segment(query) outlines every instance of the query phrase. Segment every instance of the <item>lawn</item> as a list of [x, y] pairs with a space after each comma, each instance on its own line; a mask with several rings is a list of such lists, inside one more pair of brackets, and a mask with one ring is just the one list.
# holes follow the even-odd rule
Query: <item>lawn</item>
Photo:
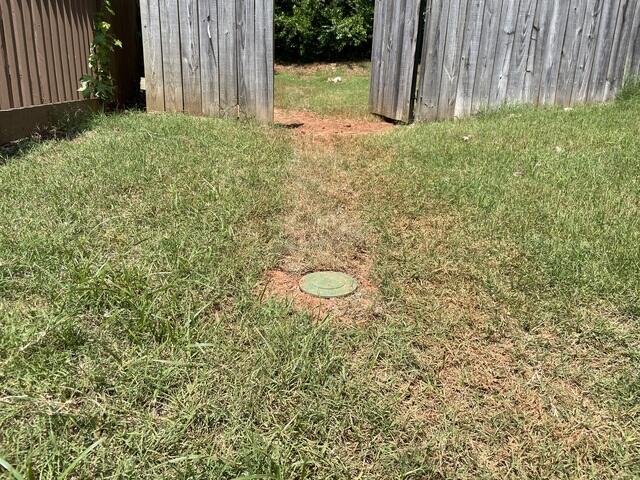
[[311, 112], [321, 116], [329, 116], [345, 118], [373, 118], [369, 113], [368, 106], [370, 71], [369, 62], [355, 62], [353, 63], [294, 65], [284, 65], [276, 67], [275, 84], [275, 102], [277, 108], [288, 110]]
[[[73, 138], [36, 142], [0, 161], [0, 459], [0, 464], [16, 478], [422, 479], [431, 478], [638, 478], [640, 466], [640, 94], [627, 91], [624, 99], [608, 105], [563, 109], [510, 108], [468, 120], [400, 127], [387, 134], [307, 144], [286, 128], [138, 112], [95, 117]], [[342, 307], [358, 311], [357, 322], [340, 315], [317, 318], [286, 298], [268, 298], [263, 287], [265, 271], [340, 267], [347, 269], [362, 264], [377, 294], [372, 308], [359, 308], [356, 297]], [[311, 73], [297, 68], [278, 75], [280, 108], [366, 119], [366, 70], [355, 84], [339, 65]], [[329, 84], [325, 77], [343, 74], [343, 84]]]

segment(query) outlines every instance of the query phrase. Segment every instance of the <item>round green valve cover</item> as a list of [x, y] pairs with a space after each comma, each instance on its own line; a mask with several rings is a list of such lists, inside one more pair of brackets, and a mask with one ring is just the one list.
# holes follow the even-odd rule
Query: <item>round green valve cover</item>
[[301, 290], [306, 293], [321, 298], [338, 298], [347, 296], [355, 292], [358, 287], [358, 282], [350, 276], [340, 272], [315, 272], [307, 275], [303, 277], [300, 283]]

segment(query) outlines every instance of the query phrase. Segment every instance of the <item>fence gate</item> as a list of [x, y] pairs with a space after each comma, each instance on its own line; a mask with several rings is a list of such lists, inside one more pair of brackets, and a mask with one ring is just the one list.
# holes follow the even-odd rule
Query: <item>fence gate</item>
[[416, 54], [422, 20], [421, 9], [421, 0], [376, 0], [372, 54], [372, 70], [370, 96], [370, 112], [398, 121], [407, 122], [411, 119], [415, 95], [415, 84], [417, 65]]
[[211, 116], [253, 117], [265, 122], [273, 121], [273, 67], [274, 61], [273, 0], [140, 0], [145, 64], [145, 83], [148, 111], [180, 111]]

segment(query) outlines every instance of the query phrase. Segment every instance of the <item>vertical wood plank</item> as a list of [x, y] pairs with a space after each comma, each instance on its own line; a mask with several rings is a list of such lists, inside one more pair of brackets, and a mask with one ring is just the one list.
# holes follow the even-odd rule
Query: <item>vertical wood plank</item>
[[257, 82], [258, 78], [256, 68], [256, 64], [258, 57], [256, 35], [257, 21], [256, 0], [237, 0], [236, 7], [237, 22], [236, 27], [237, 32], [236, 36], [238, 52], [238, 95], [239, 115], [242, 117], [254, 117], [256, 113]]
[[56, 67], [53, 53], [55, 45], [52, 30], [52, 23], [54, 23], [49, 14], [48, 0], [36, 0], [37, 7], [39, 15], [40, 22], [42, 26], [42, 45], [43, 53], [46, 65], [46, 69], [48, 82], [48, 91], [51, 102], [56, 103], [60, 101], [60, 97], [59, 90], [60, 86], [56, 74]]
[[88, 3], [84, 0], [71, 0], [72, 12], [72, 19], [73, 35], [76, 46], [76, 55], [77, 77], [75, 80], [76, 99], [83, 99], [83, 94], [77, 91], [80, 84], [79, 80], [83, 75], [88, 74], [88, 55], [89, 45], [84, 34], [84, 27], [82, 19]]
[[598, 33], [601, 16], [603, 0], [587, 0], [585, 16], [582, 31], [578, 56], [571, 97], [571, 104], [574, 105], [586, 102], [588, 95], [589, 83], [594, 62], [596, 45], [598, 40]]
[[180, 44], [180, 28], [178, 2], [179, 0], [160, 0], [159, 5], [162, 52], [162, 59], [164, 82], [165, 110], [172, 112], [182, 112], [184, 107], [183, 98], [181, 49]]
[[163, 51], [161, 33], [160, 11], [159, 0], [140, 0], [142, 29], [143, 49], [145, 68], [145, 93], [147, 110], [153, 112], [160, 112], [165, 111], [164, 88], [163, 61]]
[[184, 104], [183, 107], [184, 111], [194, 114], [202, 114], [202, 97], [200, 63], [200, 50], [199, 27], [198, 9], [197, 0], [179, 0], [179, 22], [182, 71], [182, 83]]
[[44, 0], [47, 8], [47, 12], [50, 19], [51, 35], [51, 39], [50, 56], [52, 57], [55, 77], [56, 81], [57, 101], [62, 102], [67, 99], [67, 84], [68, 80], [65, 73], [68, 73], [63, 65], [63, 58], [61, 53], [62, 45], [60, 27], [59, 0], [48, 1]]
[[422, 53], [422, 60], [420, 64], [420, 73], [418, 103], [416, 110], [416, 119], [421, 120], [434, 120], [438, 118], [438, 106], [440, 99], [440, 89], [444, 60], [444, 47], [447, 40], [447, 23], [449, 19], [449, 3], [445, 0], [433, 0], [426, 15], [426, 23]]
[[614, 42], [611, 56], [608, 67], [607, 76], [605, 84], [604, 100], [609, 100], [614, 97], [619, 87], [623, 84], [626, 56], [624, 47], [628, 45], [631, 37], [631, 28], [636, 7], [636, 0], [621, 0], [614, 36]]
[[20, 90], [20, 102], [19, 106], [28, 106], [33, 105], [33, 97], [30, 84], [29, 71], [25, 41], [24, 30], [22, 23], [22, 7], [17, 0], [9, 0], [7, 11], [10, 19], [12, 31], [13, 46], [15, 54], [15, 69], [18, 81], [18, 85]]
[[497, 106], [501, 105], [507, 101], [507, 90], [509, 79], [511, 72], [511, 59], [513, 52], [517, 27], [516, 23], [518, 18], [520, 0], [504, 0], [502, 9], [500, 30], [496, 49], [493, 73], [489, 101], [489, 106]]
[[403, 24], [397, 72], [397, 87], [394, 98], [395, 113], [394, 118], [404, 122], [409, 122], [413, 111], [413, 104], [415, 99], [414, 84], [415, 78], [417, 41], [419, 36], [420, 24], [423, 20], [420, 10], [421, 4], [420, 0], [407, 0], [401, 20]]
[[503, 4], [503, 0], [487, 0], [485, 4], [485, 10], [483, 22], [483, 27], [480, 41], [476, 75], [473, 93], [472, 104], [472, 112], [476, 113], [486, 109], [488, 107], [493, 75], [494, 64], [496, 55], [498, 38], [500, 33], [501, 17]]
[[376, 105], [372, 112], [381, 115], [389, 114], [385, 109], [385, 86], [388, 82], [388, 71], [390, 64], [389, 52], [390, 52], [389, 44], [393, 29], [393, 26], [390, 20], [393, 16], [394, 8], [394, 0], [380, 0], [383, 5], [382, 9], [383, 13], [381, 24], [381, 57], [379, 63], [379, 86], [376, 99]]
[[518, 16], [516, 23], [516, 30], [507, 87], [507, 97], [509, 102], [519, 102], [523, 101], [525, 82], [528, 70], [530, 49], [538, 0], [521, 0]]
[[587, 3], [585, 0], [572, 0], [569, 10], [566, 31], [561, 54], [555, 103], [559, 105], [567, 106], [571, 104], [572, 95], [579, 59], [582, 34], [584, 26]]
[[51, 86], [54, 82], [50, 75], [49, 68], [49, 64], [47, 60], [47, 53], [52, 45], [47, 42], [46, 26], [43, 23], [43, 19], [41, 9], [40, 0], [31, 0], [31, 19], [33, 27], [34, 37], [33, 37], [36, 56], [36, 60], [38, 67], [38, 80], [40, 87], [41, 101], [44, 105], [52, 102], [52, 93]]
[[549, 32], [551, 24], [551, 16], [553, 8], [552, 4], [545, 0], [539, 0], [534, 21], [534, 27], [532, 33], [530, 52], [530, 57], [528, 61], [528, 70], [525, 79], [525, 84], [523, 96], [523, 100], [536, 104], [540, 103], [540, 88], [544, 71], [544, 60], [549, 38]]
[[56, 17], [59, 36], [59, 40], [61, 68], [63, 73], [64, 97], [64, 101], [69, 101], [75, 99], [75, 93], [73, 88], [76, 77], [75, 68], [73, 58], [73, 47], [68, 25], [68, 12], [66, 0], [56, 0]]
[[89, 63], [89, 58], [91, 42], [91, 38], [89, 34], [90, 10], [89, 4], [93, 2], [85, 2], [80, 0], [77, 13], [78, 21], [80, 48], [81, 69], [80, 74], [81, 76], [86, 75], [91, 73], [88, 63]]
[[33, 21], [31, 10], [31, 0], [22, 0], [21, 4], [22, 12], [22, 19], [24, 27], [25, 43], [27, 55], [27, 61], [29, 69], [29, 80], [33, 97], [33, 101], [34, 105], [39, 105], [43, 103], [42, 88], [40, 80], [39, 65], [36, 55], [35, 36]]
[[81, 94], [77, 92], [78, 86], [78, 80], [80, 76], [79, 48], [77, 36], [77, 30], [74, 19], [74, 5], [72, 0], [64, 0], [64, 24], [67, 43], [67, 49], [66, 53], [69, 65], [70, 78], [69, 83], [69, 95], [68, 100], [77, 100], [81, 99]]
[[443, 71], [440, 88], [440, 95], [438, 107], [438, 119], [444, 119], [452, 118], [454, 114], [458, 81], [460, 70], [460, 58], [466, 21], [467, 5], [467, 0], [452, 0], [450, 8], [447, 29], [447, 40], [445, 45]]
[[219, 22], [218, 17], [218, 0], [199, 0], [200, 16], [200, 50], [201, 72], [202, 104], [203, 114], [210, 116], [218, 116], [220, 112], [219, 62], [218, 27]]
[[399, 65], [401, 61], [401, 40], [403, 33], [404, 24], [403, 20], [404, 16], [404, 10], [406, 6], [406, 0], [396, 0], [392, 2], [391, 14], [387, 21], [389, 22], [389, 34], [387, 38], [385, 56], [386, 56], [385, 69], [385, 74], [382, 92], [382, 108], [381, 112], [385, 117], [393, 119], [396, 115], [396, 111], [395, 107], [398, 93], [398, 79]]
[[0, 2], [0, 85], [3, 85], [0, 89], [0, 110], [10, 109], [12, 106], [11, 80], [8, 67], [7, 54], [7, 48], [5, 40], [5, 29], [9, 27], [8, 23], [3, 15], [2, 9], [2, 5]]
[[620, 0], [604, 0], [603, 3], [599, 30], [598, 31], [598, 39], [595, 52], [593, 69], [592, 70], [586, 102], [595, 102], [604, 100], [606, 79], [614, 40], [615, 28], [620, 4]]
[[374, 19], [372, 39], [371, 68], [371, 74], [369, 92], [369, 108], [372, 112], [376, 110], [380, 85], [383, 33], [382, 29], [384, 25], [383, 20], [383, 16], [385, 0], [375, 0], [374, 9]]
[[539, 101], [542, 104], [554, 104], [557, 90], [560, 62], [567, 24], [570, 2], [553, 2], [553, 8], [550, 19], [549, 35], [546, 45], [546, 50], [544, 58]]
[[[634, 75], [638, 75], [640, 72], [634, 69], [634, 52], [637, 52], [640, 57], [640, 1], [636, 0], [636, 7], [630, 30], [630, 36], [628, 45], [625, 49], [624, 43], [622, 46], [625, 52], [624, 80], [625, 80]], [[639, 64], [637, 68], [640, 68]], [[640, 63], [639, 59], [638, 63]]]
[[408, 122], [412, 114], [415, 96], [414, 88], [415, 84], [417, 44], [422, 20], [420, 0], [379, 0], [377, 10], [380, 16], [375, 26], [375, 47], [373, 55], [373, 86], [370, 101], [373, 113], [399, 121]]
[[454, 117], [462, 117], [470, 115], [472, 111], [472, 102], [475, 79], [478, 68], [478, 60], [485, 10], [485, 0], [469, 0], [466, 26], [462, 48], [460, 72], [456, 96], [456, 100], [454, 112]]
[[274, 35], [273, 31], [274, 11], [273, 0], [256, 0], [256, 13], [255, 28], [256, 50], [257, 56], [255, 57], [256, 65], [256, 117], [258, 121], [265, 122], [273, 122], [273, 102], [274, 94], [273, 90], [274, 66]]
[[235, 25], [236, 21], [236, 0], [219, 0], [218, 11], [220, 20], [219, 24], [220, 66], [220, 103], [221, 113], [226, 116], [238, 116], [238, 79], [237, 74], [238, 70], [236, 29]]

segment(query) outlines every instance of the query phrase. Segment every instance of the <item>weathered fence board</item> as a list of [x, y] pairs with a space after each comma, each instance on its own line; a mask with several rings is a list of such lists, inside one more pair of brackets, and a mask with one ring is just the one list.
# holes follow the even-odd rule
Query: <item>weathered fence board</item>
[[145, 62], [145, 82], [147, 94], [147, 108], [151, 111], [181, 111], [212, 116], [255, 117], [262, 121], [273, 121], [273, 0], [140, 0]]
[[[218, 17], [217, 0], [201, 0], [199, 3], [199, 12], [201, 28], [199, 37], [200, 41], [201, 80], [202, 96], [202, 104], [203, 114], [209, 116], [219, 115], [220, 111], [220, 81], [218, 71], [218, 60], [220, 57], [220, 53], [218, 41]], [[153, 80], [149, 79], [156, 88], [160, 83], [157, 79]], [[151, 110], [163, 110], [155, 107]]]
[[629, 42], [627, 48], [623, 43], [622, 48], [625, 53], [625, 64], [623, 78], [633, 75], [640, 75], [640, 0], [636, 0], [636, 6], [630, 30]]
[[426, 9], [424, 38], [420, 68], [420, 77], [418, 91], [418, 100], [416, 108], [416, 117], [426, 120], [437, 120], [440, 88], [444, 67], [444, 50], [446, 39], [449, 5], [448, 0], [430, 0]]
[[605, 87], [604, 99], [609, 99], [613, 97], [618, 89], [623, 83], [627, 49], [632, 32], [631, 30], [637, 5], [637, 0], [624, 0], [621, 4], [618, 16], [614, 38], [614, 44], [610, 61]]
[[620, 4], [620, 0], [605, 0], [603, 4], [594, 61], [594, 65], [590, 82], [589, 97], [586, 101], [595, 102], [605, 100], [605, 87], [609, 63], [614, 42], [615, 28]]
[[483, 17], [483, 23], [477, 63], [475, 68], [477, 69], [471, 102], [471, 109], [464, 112], [465, 115], [482, 110], [487, 108], [491, 87], [491, 82], [493, 75], [494, 60], [500, 26], [502, 6], [503, 0], [487, 0], [484, 6]]
[[567, 106], [571, 104], [571, 98], [578, 64], [581, 42], [581, 32], [583, 27], [586, 9], [586, 4], [585, 0], [571, 0], [567, 22], [565, 40], [562, 48], [558, 75], [557, 88], [555, 103]]
[[389, 5], [389, 0], [377, 0], [372, 69], [372, 112], [397, 119], [395, 108], [397, 98], [388, 91], [389, 86], [397, 86], [394, 60], [401, 56], [408, 63], [418, 56], [420, 63], [414, 66], [414, 72], [418, 72], [415, 116], [416, 120], [431, 120], [461, 117], [507, 103], [522, 103], [570, 105], [611, 99], [628, 78], [640, 74], [640, 0], [425, 0], [423, 39], [417, 50], [403, 44], [401, 52], [396, 37], [408, 32], [398, 28], [401, 24], [395, 11], [402, 2]]
[[445, 118], [453, 115], [455, 107], [460, 67], [460, 59], [462, 51], [463, 38], [465, 27], [467, 8], [467, 0], [451, 0], [450, 2], [447, 26], [447, 38], [445, 43], [443, 72], [441, 80], [438, 109], [438, 114], [439, 118]]
[[513, 50], [517, 28], [517, 19], [520, 0], [504, 0], [501, 17], [501, 24], [494, 60], [493, 79], [489, 96], [489, 106], [498, 106], [504, 103], [507, 97], [507, 88], [510, 76], [512, 72], [511, 65], [511, 57]]
[[464, 38], [462, 48], [461, 65], [455, 101], [455, 116], [465, 116], [470, 114], [472, 107], [473, 90], [477, 71], [477, 67], [485, 8], [484, 7], [485, 0], [469, 0], [470, 4], [470, 11], [467, 26], [464, 33]]
[[180, 45], [182, 57], [182, 78], [184, 110], [187, 112], [197, 114], [202, 112], [202, 92], [200, 66], [199, 16], [198, 11], [198, 0], [183, 0], [179, 5], [180, 35]]
[[422, 19], [420, 10], [421, 0], [377, 0], [376, 15], [374, 23], [374, 42], [372, 56], [372, 86], [370, 94], [370, 107], [372, 112], [399, 121], [407, 122], [411, 119], [415, 94], [414, 90], [416, 75], [416, 54]]
[[529, 61], [529, 56], [531, 43], [538, 0], [521, 0], [518, 16], [516, 23], [514, 43], [512, 51], [510, 73], [508, 77], [506, 98], [515, 100], [522, 101], [524, 97], [525, 83]]

